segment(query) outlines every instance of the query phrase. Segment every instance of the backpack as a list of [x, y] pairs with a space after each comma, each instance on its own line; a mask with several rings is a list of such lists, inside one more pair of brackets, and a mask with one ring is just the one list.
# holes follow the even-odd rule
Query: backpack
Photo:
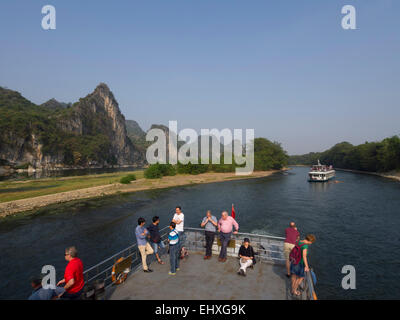
[[304, 244], [301, 245], [301, 246], [297, 243], [293, 248], [290, 253], [289, 258], [290, 263], [294, 265], [296, 265], [300, 263], [302, 256], [302, 249], [301, 249]]

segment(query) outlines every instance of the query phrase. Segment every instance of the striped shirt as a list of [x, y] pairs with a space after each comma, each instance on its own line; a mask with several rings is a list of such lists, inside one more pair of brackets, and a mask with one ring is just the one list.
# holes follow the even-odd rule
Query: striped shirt
[[177, 231], [174, 229], [172, 229], [168, 235], [168, 237], [170, 245], [174, 245], [178, 243], [179, 242], [179, 238], [178, 231]]

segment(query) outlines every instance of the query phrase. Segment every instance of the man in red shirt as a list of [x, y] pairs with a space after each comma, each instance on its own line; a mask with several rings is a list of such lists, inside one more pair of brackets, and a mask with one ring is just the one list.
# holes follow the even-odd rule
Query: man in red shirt
[[82, 293], [84, 285], [83, 268], [82, 260], [77, 257], [77, 249], [73, 246], [65, 249], [65, 260], [69, 262], [65, 269], [64, 278], [58, 282], [57, 286], [64, 284], [65, 292], [58, 297], [64, 299], [74, 300], [79, 299]]
[[300, 238], [300, 234], [294, 222], [290, 222], [290, 223], [289, 227], [285, 229], [286, 239], [285, 237], [284, 246], [284, 254], [286, 261], [287, 277], [291, 277], [290, 269], [290, 265], [289, 256], [291, 251]]

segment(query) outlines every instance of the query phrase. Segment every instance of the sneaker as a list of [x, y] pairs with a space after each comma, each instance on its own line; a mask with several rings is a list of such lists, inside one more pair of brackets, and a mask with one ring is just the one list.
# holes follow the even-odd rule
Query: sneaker
[[176, 273], [169, 272], [168, 274], [171, 275], [176, 275]]
[[144, 272], [149, 273], [153, 272], [153, 270], [149, 269], [145, 270], [143, 270]]
[[180, 271], [180, 268], [176, 268], [176, 271]]
[[240, 268], [239, 273], [241, 276], [245, 276], [245, 273], [243, 269], [241, 269]]

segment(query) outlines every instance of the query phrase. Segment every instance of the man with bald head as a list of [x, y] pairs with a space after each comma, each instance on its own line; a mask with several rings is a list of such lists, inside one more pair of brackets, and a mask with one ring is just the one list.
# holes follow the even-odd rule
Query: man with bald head
[[291, 277], [290, 269], [290, 265], [289, 256], [291, 251], [300, 238], [300, 234], [294, 222], [290, 222], [289, 227], [285, 229], [285, 233], [286, 237], [284, 243], [284, 254], [286, 261], [287, 277]]
[[227, 247], [231, 238], [233, 228], [235, 228], [235, 230], [232, 234], [237, 234], [239, 229], [239, 225], [238, 224], [233, 217], [229, 216], [227, 211], [223, 211], [222, 214], [221, 218], [218, 223], [218, 232], [220, 233], [221, 249], [218, 261], [223, 262], [227, 261], [226, 260], [227, 252]]

